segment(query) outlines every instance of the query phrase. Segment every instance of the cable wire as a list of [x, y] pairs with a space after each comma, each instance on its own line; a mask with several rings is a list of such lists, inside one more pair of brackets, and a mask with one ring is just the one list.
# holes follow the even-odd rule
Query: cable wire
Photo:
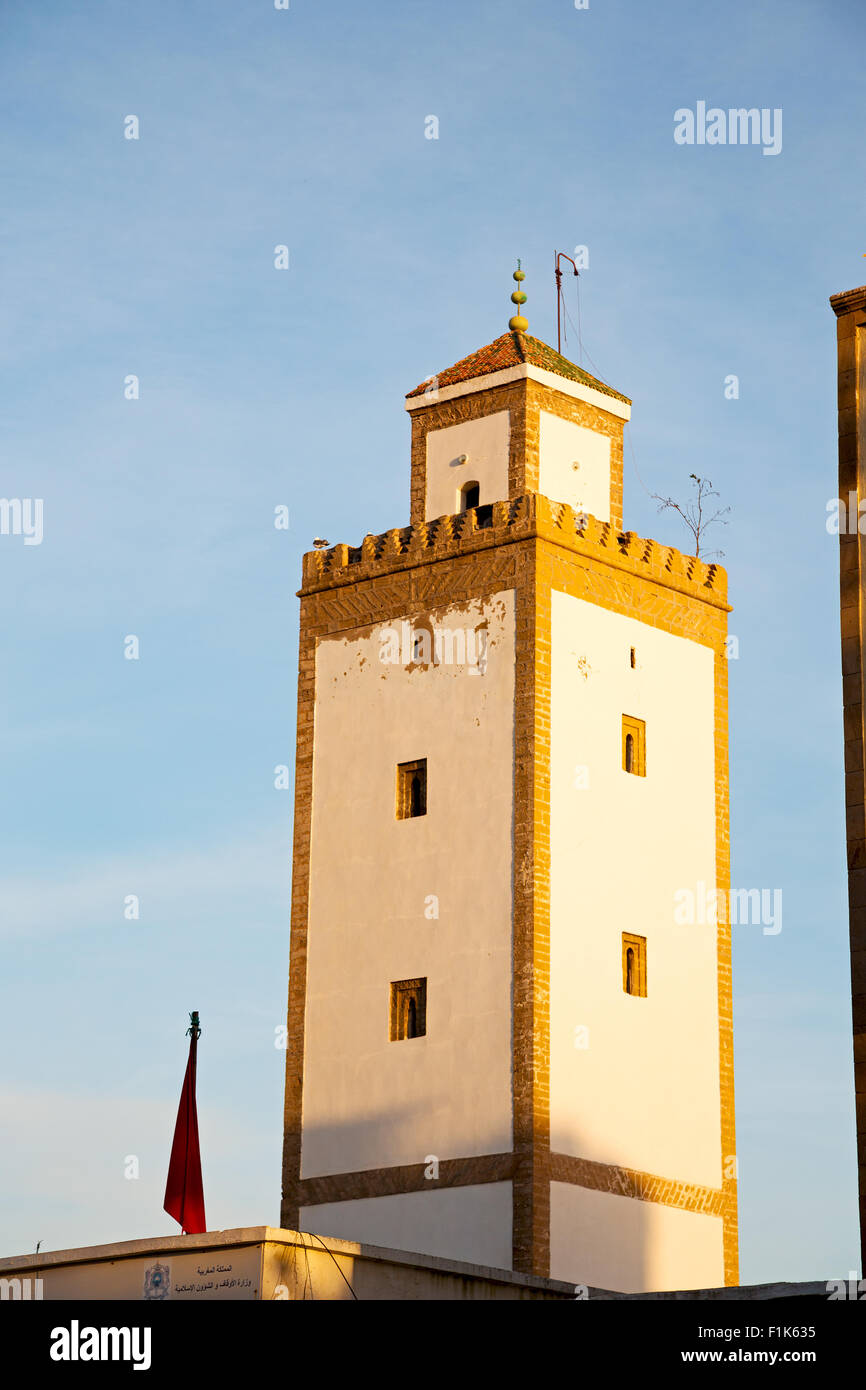
[[[601, 370], [597, 367], [589, 353], [585, 348], [582, 342], [580, 318], [580, 284], [578, 278], [577, 300], [578, 323], [576, 327], [568, 311], [563, 293], [562, 300], [562, 306], [567, 320], [577, 334], [580, 357], [585, 353], [589, 362], [600, 381], [608, 384]], [[634, 472], [642, 488], [650, 498], [657, 500], [657, 496], [648, 488], [638, 470], [631, 432], [627, 425], [631, 423], [627, 421], [624, 425], [624, 434], [628, 439], [629, 448]]]
[[356, 1293], [340, 1267], [332, 1251], [327, 1247], [322, 1239], [314, 1233], [310, 1232], [311, 1238], [318, 1240], [322, 1247], [329, 1255], [338, 1271], [352, 1294], [353, 1299], [359, 1301]]

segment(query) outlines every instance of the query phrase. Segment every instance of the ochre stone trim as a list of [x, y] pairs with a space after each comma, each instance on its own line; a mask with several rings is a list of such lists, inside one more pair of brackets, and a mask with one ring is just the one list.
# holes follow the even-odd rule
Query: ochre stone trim
[[716, 865], [717, 902], [726, 905], [717, 924], [717, 950], [722, 1186], [726, 1199], [724, 1214], [724, 1274], [726, 1286], [739, 1284], [738, 1247], [738, 1191], [736, 1147], [733, 1017], [732, 936], [727, 907], [730, 901], [730, 830], [728, 746], [728, 659], [724, 650], [717, 647], [714, 656], [715, 710]]
[[550, 878], [550, 812], [551, 748], [550, 744], [552, 599], [550, 587], [542, 582], [541, 548], [539, 545], [536, 563], [535, 603], [536, 619], [535, 656], [535, 765], [534, 820], [535, 849], [533, 948], [535, 1111], [536, 1180], [540, 1204], [537, 1213], [534, 1256], [535, 1271], [550, 1275]]
[[542, 820], [545, 792], [549, 800], [549, 739], [539, 738], [546, 720], [549, 726], [549, 598], [537, 584], [536, 549], [533, 545], [528, 557], [524, 583], [517, 593], [516, 615], [514, 841], [512, 1014], [513, 1018], [512, 1079], [515, 1173], [513, 1186], [512, 1261], [514, 1270], [547, 1277], [549, 1268], [549, 838]]
[[434, 565], [422, 565], [378, 578], [363, 580], [356, 585], [318, 591], [301, 597], [301, 622], [304, 629], [317, 637], [335, 636], [379, 623], [398, 621], [402, 616], [417, 621], [431, 618], [436, 609], [459, 607], [476, 599], [484, 599], [500, 590], [514, 588], [520, 581], [532, 552], [532, 540], [525, 540], [518, 544], [501, 547], [478, 554], [460, 554]]
[[[379, 1168], [303, 1179], [296, 1185], [297, 1206], [310, 1206], [449, 1188], [511, 1181], [518, 1184], [521, 1164], [517, 1152], [440, 1160], [438, 1179], [426, 1178], [424, 1163]], [[684, 1182], [641, 1171], [558, 1153], [549, 1153], [547, 1164], [547, 1181], [561, 1183], [712, 1216], [725, 1217], [728, 1198], [723, 1190]]]
[[297, 1186], [297, 1204], [304, 1206], [432, 1190], [511, 1181], [514, 1172], [515, 1157], [511, 1152], [439, 1161], [438, 1178], [425, 1177], [427, 1165], [423, 1163], [365, 1170], [351, 1173], [318, 1176], [301, 1179]]
[[539, 555], [544, 558], [540, 576], [551, 588], [596, 604], [610, 611], [626, 615], [679, 636], [691, 638], [723, 654], [727, 625], [727, 605], [716, 604], [709, 596], [687, 593], [633, 569], [622, 571], [597, 562], [595, 558], [540, 538]]
[[286, 1064], [281, 1221], [283, 1229], [297, 1229], [298, 1215], [296, 1193], [301, 1167], [302, 1114], [307, 960], [307, 945], [312, 799], [315, 695], [315, 637], [305, 626], [302, 618], [300, 629], [292, 887], [291, 894], [291, 922]]
[[829, 301], [837, 317], [841, 317], [857, 311], [866, 311], [866, 285], [857, 288], [831, 296]]
[[557, 1153], [552, 1153], [550, 1171], [551, 1181], [565, 1183], [593, 1190], [714, 1216], [725, 1216], [729, 1200], [723, 1190], [682, 1182], [637, 1170]]

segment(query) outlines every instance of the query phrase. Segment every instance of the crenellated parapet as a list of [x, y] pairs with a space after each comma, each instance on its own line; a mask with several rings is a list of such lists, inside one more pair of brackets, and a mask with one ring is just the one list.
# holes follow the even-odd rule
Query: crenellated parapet
[[428, 564], [489, 547], [518, 542], [537, 537], [671, 587], [727, 609], [727, 574], [723, 567], [618, 528], [537, 493], [527, 493], [522, 496], [375, 535], [366, 535], [359, 547], [342, 544], [303, 555], [303, 595], [422, 564]]

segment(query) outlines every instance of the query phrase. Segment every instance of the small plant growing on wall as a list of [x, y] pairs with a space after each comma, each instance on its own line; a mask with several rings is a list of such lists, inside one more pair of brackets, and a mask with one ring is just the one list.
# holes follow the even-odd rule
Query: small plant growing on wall
[[708, 552], [702, 549], [706, 532], [714, 524], [728, 524], [726, 519], [731, 507], [713, 508], [710, 499], [719, 497], [719, 493], [713, 489], [712, 481], [691, 473], [690, 477], [694, 490], [690, 499], [682, 503], [673, 498], [655, 494], [651, 494], [659, 503], [659, 512], [670, 508], [678, 513], [692, 534], [694, 545], [694, 555], [705, 559], [725, 556], [722, 550]]

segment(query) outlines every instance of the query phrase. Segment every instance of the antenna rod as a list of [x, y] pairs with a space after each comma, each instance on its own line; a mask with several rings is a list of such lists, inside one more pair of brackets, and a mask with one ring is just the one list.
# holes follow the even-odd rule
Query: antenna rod
[[555, 251], [555, 270], [557, 305], [557, 350], [561, 355], [561, 314], [560, 310], [562, 295], [562, 272], [560, 268], [560, 260], [564, 259], [573, 265], [574, 277], [578, 276], [579, 272], [573, 259], [565, 253]]

